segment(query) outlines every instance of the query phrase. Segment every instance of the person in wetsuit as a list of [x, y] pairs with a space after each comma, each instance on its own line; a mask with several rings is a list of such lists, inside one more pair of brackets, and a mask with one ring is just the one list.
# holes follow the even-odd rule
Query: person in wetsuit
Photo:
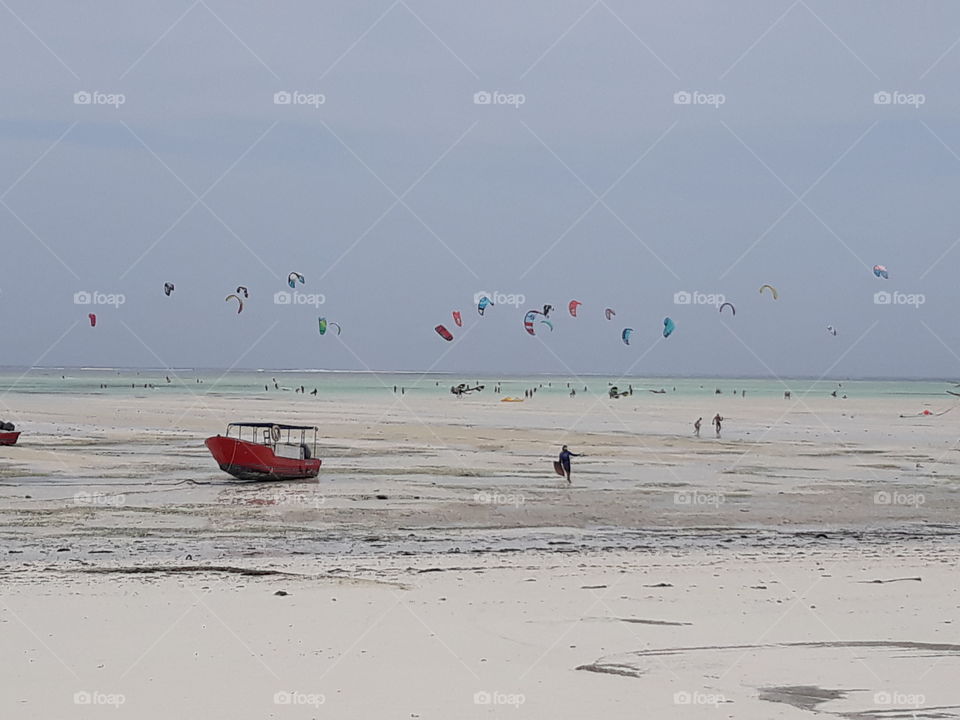
[[568, 449], [567, 445], [563, 445], [559, 457], [559, 461], [567, 479], [568, 484], [571, 484], [571, 457], [582, 456], [582, 454], [573, 453]]

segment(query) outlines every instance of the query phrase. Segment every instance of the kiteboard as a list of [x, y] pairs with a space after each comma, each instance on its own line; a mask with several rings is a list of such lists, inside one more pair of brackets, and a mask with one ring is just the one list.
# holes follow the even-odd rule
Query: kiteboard
[[557, 475], [561, 476], [565, 476], [565, 473], [561, 463], [558, 460], [553, 462], [554, 469]]

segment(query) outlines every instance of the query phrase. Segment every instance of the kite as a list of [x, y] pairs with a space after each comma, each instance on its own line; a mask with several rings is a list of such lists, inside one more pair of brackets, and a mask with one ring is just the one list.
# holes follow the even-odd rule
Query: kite
[[577, 311], [579, 306], [582, 305], [582, 302], [575, 300], [570, 300], [568, 307], [569, 312], [572, 317], [577, 317]]
[[303, 275], [299, 273], [295, 272], [291, 272], [288, 276], [288, 280], [287, 281], [290, 288], [295, 288], [297, 280], [304, 285], [305, 279]]
[[549, 320], [544, 319], [544, 320], [539, 321], [543, 324], [547, 325], [550, 329], [552, 331], [554, 330], [553, 325]]
[[493, 303], [487, 296], [483, 296], [479, 299], [477, 307], [479, 315], [483, 316], [486, 308], [493, 305]]
[[534, 316], [538, 314], [543, 314], [539, 311], [535, 310], [531, 310], [526, 313], [524, 320], [524, 327], [527, 333], [531, 335], [531, 336], [535, 335], [534, 322], [535, 318]]
[[543, 307], [543, 313], [542, 313], [545, 317], [549, 317], [549, 312], [553, 309], [553, 305], [545, 304]]
[[771, 293], [774, 300], [777, 300], [779, 296], [778, 291], [772, 285], [766, 284], [760, 287], [759, 293], [760, 291], [761, 295], [765, 289], [769, 289]]
[[238, 308], [237, 313], [241, 313], [243, 309], [243, 301], [237, 294], [231, 294], [225, 297], [225, 302], [230, 300], [232, 298], [237, 300], [238, 304]]
[[874, 275], [878, 278], [889, 279], [889, 274], [886, 267], [882, 265], [875, 265], [873, 269]]
[[462, 317], [460, 311], [453, 311], [452, 314], [453, 319], [457, 327], [462, 327]]
[[166, 282], [163, 289], [166, 296], [170, 296], [175, 289], [174, 283]]
[[442, 325], [435, 326], [435, 331], [445, 340], [449, 342], [454, 339], [452, 334]]
[[728, 302], [724, 302], [724, 303], [720, 305], [719, 310], [722, 314], [724, 307], [729, 307], [731, 310], [734, 316], [736, 315], [736, 311], [735, 307], [732, 303]]
[[673, 333], [676, 328], [674, 321], [670, 317], [666, 317], [663, 322], [664, 327], [663, 332], [663, 337], [667, 338]]
[[88, 317], [90, 324], [91, 327], [96, 327], [97, 318], [96, 314], [92, 313], [91, 312], [88, 316]]
[[633, 332], [634, 332], [632, 328], [625, 328], [622, 333], [622, 340], [626, 345], [630, 345], [630, 338]]
[[835, 327], [831, 325], [827, 325], [827, 332], [831, 334], [833, 336], [837, 336], [837, 331]]
[[605, 316], [607, 320], [611, 320], [616, 314], [614, 310], [610, 308], [606, 308], [605, 311]]
[[240, 294], [242, 293], [244, 298], [248, 298], [249, 296], [247, 288], [244, 286], [238, 286], [235, 292], [239, 295]]
[[319, 335], [325, 335], [329, 325], [329, 327], [337, 327], [337, 335], [339, 336], [341, 332], [341, 328], [339, 324], [334, 322], [328, 322], [325, 317], [321, 317], [318, 319], [319, 331]]

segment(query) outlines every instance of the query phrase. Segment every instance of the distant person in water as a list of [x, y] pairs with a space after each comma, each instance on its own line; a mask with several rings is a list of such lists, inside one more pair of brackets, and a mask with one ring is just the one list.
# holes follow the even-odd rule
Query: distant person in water
[[717, 438], [720, 438], [721, 434], [721, 426], [723, 418], [717, 413], [713, 419], [713, 423], [715, 427], [716, 435]]
[[563, 445], [559, 457], [559, 461], [567, 479], [568, 484], [571, 484], [571, 457], [582, 456], [583, 454], [572, 453], [569, 449], [567, 445]]
[[694, 424], [695, 437], [700, 437], [700, 434], [702, 418], [701, 416]]

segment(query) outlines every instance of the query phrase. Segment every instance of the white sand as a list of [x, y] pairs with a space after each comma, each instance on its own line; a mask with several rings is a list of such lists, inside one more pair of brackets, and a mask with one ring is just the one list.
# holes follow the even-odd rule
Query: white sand
[[[609, 717], [672, 717], [799, 718], [809, 714], [786, 703], [760, 698], [779, 688], [798, 688], [801, 699], [822, 690], [843, 692], [817, 709], [830, 713], [867, 713], [848, 717], [908, 717], [917, 707], [950, 709], [917, 717], [958, 717], [960, 706], [956, 567], [946, 558], [930, 561], [931, 546], [909, 545], [893, 553], [835, 549], [788, 552], [661, 555], [614, 552], [579, 555], [530, 553], [506, 556], [381, 557], [238, 563], [309, 574], [305, 576], [250, 578], [214, 573], [189, 576], [84, 575], [77, 572], [24, 570], [4, 579], [2, 660], [7, 678], [2, 695], [3, 717], [270, 718], [355, 717]], [[76, 692], [123, 696], [121, 708], [75, 706]], [[495, 704], [519, 704], [519, 708], [474, 704], [475, 693], [488, 693]], [[275, 703], [277, 692], [297, 693], [298, 707]], [[923, 578], [883, 584], [863, 582], [908, 576]]]
[[[797, 718], [820, 712], [859, 718], [960, 717], [955, 678], [960, 665], [956, 520], [960, 509], [955, 430], [959, 417], [898, 418], [924, 406], [867, 400], [700, 398], [665, 396], [546, 398], [511, 406], [488, 397], [382, 397], [348, 405], [311, 398], [177, 398], [157, 393], [141, 398], [7, 396], [23, 421], [21, 447], [0, 448], [0, 531], [4, 536], [0, 584], [0, 653], [7, 680], [0, 685], [0, 717], [273, 718], [356, 717], [676, 717]], [[318, 481], [252, 485], [236, 483], [219, 471], [201, 443], [232, 419], [317, 423], [321, 427], [323, 468]], [[588, 457], [575, 459], [573, 488], [552, 473], [551, 462], [563, 441]], [[724, 439], [692, 438], [692, 419], [725, 415]], [[296, 574], [250, 578], [214, 568], [278, 570]], [[74, 704], [77, 693], [91, 692], [92, 705]], [[489, 693], [490, 705], [474, 703], [474, 693]]]

